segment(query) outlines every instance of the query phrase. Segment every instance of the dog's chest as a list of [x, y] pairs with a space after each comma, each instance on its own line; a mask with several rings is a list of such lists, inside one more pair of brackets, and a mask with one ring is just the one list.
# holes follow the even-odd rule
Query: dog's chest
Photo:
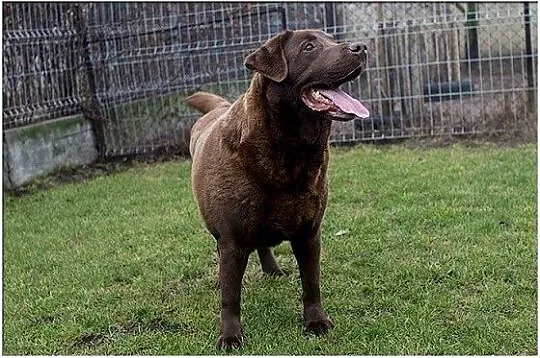
[[308, 191], [301, 193], [296, 193], [276, 194], [269, 198], [260, 215], [256, 237], [257, 245], [264, 246], [273, 246], [285, 240], [290, 240], [296, 238], [300, 238], [311, 235], [319, 226], [325, 206], [325, 197], [322, 192]]

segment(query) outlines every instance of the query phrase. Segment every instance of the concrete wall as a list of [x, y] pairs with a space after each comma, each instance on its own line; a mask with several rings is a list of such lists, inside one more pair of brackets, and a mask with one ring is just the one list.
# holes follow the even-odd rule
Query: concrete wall
[[95, 148], [95, 142], [89, 121], [81, 116], [71, 116], [22, 127], [3, 131], [3, 187], [15, 187], [28, 182], [39, 176], [49, 173], [62, 166], [79, 165], [88, 164], [97, 159], [97, 152]]

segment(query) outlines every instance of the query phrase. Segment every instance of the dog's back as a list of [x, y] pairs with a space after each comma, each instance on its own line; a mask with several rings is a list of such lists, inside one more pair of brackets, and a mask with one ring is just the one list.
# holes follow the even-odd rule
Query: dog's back
[[232, 104], [220, 96], [211, 93], [199, 91], [186, 98], [186, 102], [192, 107], [205, 114], [194, 124], [191, 131], [190, 146], [190, 153], [193, 159], [195, 151], [198, 142], [202, 135], [215, 121], [223, 111], [227, 109]]

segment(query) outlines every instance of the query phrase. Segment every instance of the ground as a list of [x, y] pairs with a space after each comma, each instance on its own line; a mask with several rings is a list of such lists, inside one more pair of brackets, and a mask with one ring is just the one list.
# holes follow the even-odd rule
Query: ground
[[[336, 355], [403, 354], [529, 354], [537, 354], [536, 153], [535, 145], [499, 146], [481, 144], [474, 146], [451, 145], [444, 148], [418, 148], [400, 144], [388, 146], [365, 145], [332, 150], [329, 172], [330, 196], [322, 231], [322, 299], [336, 326], [329, 335], [319, 338], [302, 334], [300, 287], [298, 272], [288, 244], [276, 247], [277, 260], [289, 274], [282, 278], [263, 278], [255, 256], [250, 260], [243, 287], [242, 318], [245, 334], [245, 348], [235, 354], [332, 354]], [[218, 331], [218, 292], [215, 287], [216, 263], [215, 244], [203, 226], [191, 195], [189, 161], [178, 160], [161, 163], [136, 163], [106, 175], [84, 176], [77, 182], [32, 187], [15, 195], [5, 192], [3, 212], [3, 354], [155, 354], [176, 355], [221, 353], [214, 346]]]

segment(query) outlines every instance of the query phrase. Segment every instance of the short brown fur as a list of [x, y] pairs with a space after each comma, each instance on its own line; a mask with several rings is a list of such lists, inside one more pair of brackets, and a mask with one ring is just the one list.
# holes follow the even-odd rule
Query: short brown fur
[[[301, 89], [314, 82], [337, 82], [366, 61], [348, 46], [335, 43], [328, 35], [318, 31], [284, 31], [246, 58], [246, 66], [256, 72], [247, 91], [232, 104], [220, 97], [206, 92], [199, 92], [186, 99], [188, 103], [206, 114], [197, 121], [192, 130], [190, 149], [193, 161], [192, 170], [193, 192], [205, 224], [217, 241], [219, 257], [219, 282], [221, 293], [221, 328], [217, 346], [227, 348], [243, 345], [243, 340], [240, 319], [240, 294], [242, 278], [249, 254], [257, 249], [264, 273], [272, 275], [283, 275], [270, 248], [284, 241], [290, 241], [299, 266], [302, 281], [305, 325], [307, 331], [320, 334], [331, 328], [332, 323], [322, 308], [319, 289], [320, 226], [327, 200], [328, 141], [332, 119], [323, 113], [316, 113], [303, 106], [299, 98]], [[320, 53], [303, 56], [300, 48], [309, 40], [320, 47]]]

